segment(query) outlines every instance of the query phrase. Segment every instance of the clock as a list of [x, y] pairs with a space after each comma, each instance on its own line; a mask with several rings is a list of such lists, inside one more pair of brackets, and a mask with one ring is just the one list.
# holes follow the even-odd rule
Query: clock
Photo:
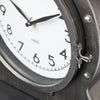
[[[0, 59], [4, 66], [8, 69], [17, 77], [26, 83], [31, 85], [36, 89], [39, 91], [46, 92], [46, 93], [55, 92], [60, 90], [66, 87], [71, 81], [75, 75], [79, 68], [81, 68], [82, 60], [88, 62], [91, 60], [87, 57], [81, 56], [84, 51], [84, 36], [81, 24], [80, 23], [80, 19], [74, 8], [70, 9], [65, 0], [0, 0], [0, 55], [1, 53]], [[74, 11], [74, 13], [71, 12]]]

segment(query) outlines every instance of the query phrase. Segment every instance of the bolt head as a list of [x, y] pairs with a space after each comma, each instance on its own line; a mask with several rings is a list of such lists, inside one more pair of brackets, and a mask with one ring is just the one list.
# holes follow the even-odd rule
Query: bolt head
[[84, 22], [90, 24], [91, 24], [93, 20], [91, 16], [90, 15], [86, 15], [84, 18]]
[[90, 73], [86, 72], [85, 74], [84, 72], [84, 76], [87, 80], [88, 79], [91, 77]]

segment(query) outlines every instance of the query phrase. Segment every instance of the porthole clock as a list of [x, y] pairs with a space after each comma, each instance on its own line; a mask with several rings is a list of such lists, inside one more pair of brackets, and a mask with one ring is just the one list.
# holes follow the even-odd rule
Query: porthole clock
[[[33, 87], [38, 91], [40, 92], [47, 93], [51, 93], [56, 92], [65, 88], [71, 81], [77, 72], [81, 67], [82, 61], [86, 62], [90, 62], [92, 58], [91, 52], [88, 56], [83, 56], [85, 51], [85, 36], [83, 29], [82, 30], [83, 24], [81, 23], [81, 19], [79, 15], [77, 10], [71, 0], [0, 0], [0, 59], [4, 66], [17, 77], [24, 82], [31, 85]], [[88, 16], [85, 18], [89, 18]], [[87, 21], [88, 19], [84, 20]]]
[[48, 92], [57, 91], [61, 88], [63, 88], [70, 82], [74, 75], [80, 65], [80, 63], [78, 63], [78, 55], [79, 49], [83, 46], [82, 41], [82, 33], [77, 33], [77, 31], [74, 24], [70, 14], [67, 9], [65, 5], [64, 0], [54, 0], [44, 0], [42, 1], [38, 0], [32, 1], [34, 0], [23, 0], [25, 1], [17, 0], [1, 0], [0, 3], [0, 32], [1, 38], [0, 36], [1, 55], [8, 64], [10, 68], [14, 70], [13, 74], [14, 74], [21, 79], [29, 83], [35, 87], [40, 88], [38, 89], [42, 91], [46, 90]]

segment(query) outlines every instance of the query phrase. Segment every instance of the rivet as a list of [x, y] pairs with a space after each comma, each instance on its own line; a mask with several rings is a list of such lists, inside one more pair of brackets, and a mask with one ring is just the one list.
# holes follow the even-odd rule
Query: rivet
[[93, 20], [91, 16], [90, 15], [86, 15], [84, 18], [84, 22], [90, 24], [91, 24]]
[[87, 80], [88, 79], [91, 77], [90, 73], [86, 72], [85, 74], [84, 72], [84, 76]]

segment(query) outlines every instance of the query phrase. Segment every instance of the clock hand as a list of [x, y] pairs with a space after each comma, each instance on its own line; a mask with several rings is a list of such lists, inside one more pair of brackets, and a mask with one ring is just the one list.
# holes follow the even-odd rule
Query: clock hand
[[24, 11], [21, 11], [23, 10], [19, 7], [17, 6], [19, 5], [15, 4], [12, 0], [10, 0], [11, 2], [20, 13], [28, 22], [30, 21], [26, 15], [25, 15]]
[[61, 14], [57, 14], [53, 15], [47, 16], [34, 20], [34, 21], [27, 22], [26, 25], [27, 27], [37, 23], [43, 22], [51, 19], [60, 15]]

